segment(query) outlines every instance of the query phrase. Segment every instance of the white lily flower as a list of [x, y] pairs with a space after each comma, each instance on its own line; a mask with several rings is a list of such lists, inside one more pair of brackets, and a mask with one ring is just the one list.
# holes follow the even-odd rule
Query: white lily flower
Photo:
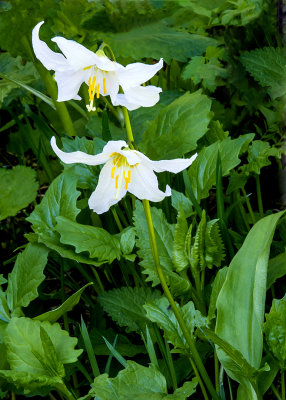
[[[92, 111], [96, 110], [93, 99], [109, 95], [113, 105], [121, 105], [131, 110], [141, 107], [150, 107], [156, 104], [159, 100], [159, 94], [163, 89], [153, 86], [140, 86], [145, 82], [152, 78], [163, 66], [163, 59], [153, 65], [148, 65], [141, 63], [136, 63], [130, 64], [125, 67], [118, 63], [110, 60], [101, 49], [95, 53], [89, 50], [80, 44], [72, 40], [68, 40], [62, 37], [55, 37], [51, 40], [57, 44], [63, 54], [54, 52], [39, 37], [39, 30], [44, 22], [43, 20], [34, 27], [32, 34], [32, 42], [34, 51], [36, 56], [47, 69], [55, 71], [55, 77], [58, 87], [58, 97], [57, 101], [64, 101], [73, 99], [78, 100], [82, 98], [77, 94], [83, 81], [88, 85], [89, 101], [90, 102], [87, 106], [88, 111]], [[120, 85], [125, 93], [119, 93]]]
[[131, 193], [141, 200], [145, 199], [155, 202], [161, 201], [167, 196], [171, 196], [171, 190], [168, 184], [164, 193], [158, 188], [158, 181], [154, 172], [160, 172], [167, 171], [177, 173], [190, 166], [197, 156], [197, 154], [188, 159], [179, 159], [155, 161], [151, 160], [139, 151], [129, 149], [127, 144], [124, 140], [114, 141], [109, 141], [103, 149], [102, 153], [95, 155], [90, 155], [80, 151], [68, 153], [63, 152], [57, 147], [55, 137], [51, 138], [51, 146], [58, 157], [66, 164], [77, 163], [81, 163], [94, 166], [101, 164], [105, 164], [100, 173], [97, 187], [90, 197], [88, 202], [89, 208], [99, 214], [108, 211], [110, 207], [118, 202], [124, 197], [127, 192]]

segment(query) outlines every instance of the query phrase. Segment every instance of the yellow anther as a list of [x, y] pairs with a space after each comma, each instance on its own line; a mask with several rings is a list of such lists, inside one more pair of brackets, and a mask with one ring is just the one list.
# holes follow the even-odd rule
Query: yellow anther
[[118, 181], [119, 175], [117, 175], [116, 178], [115, 184], [115, 188], [118, 189]]
[[131, 170], [128, 170], [128, 174], [126, 178], [125, 174], [124, 172], [125, 186], [125, 190], [129, 189], [128, 188], [128, 185], [131, 181]]
[[97, 99], [99, 98], [99, 94], [100, 84], [98, 84], [97, 87], [96, 91], [96, 95]]
[[83, 70], [87, 70], [91, 68], [93, 66], [90, 66], [83, 68]]
[[112, 180], [113, 179], [115, 174], [115, 168], [116, 170], [115, 165], [113, 168], [112, 166], [111, 175]]
[[108, 93], [107, 92], [106, 87], [106, 78], [103, 78], [103, 86], [104, 94]]

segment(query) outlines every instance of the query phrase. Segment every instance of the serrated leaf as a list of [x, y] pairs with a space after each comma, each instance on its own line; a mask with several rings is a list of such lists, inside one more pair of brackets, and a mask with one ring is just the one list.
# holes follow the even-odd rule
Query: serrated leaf
[[38, 188], [38, 183], [35, 181], [36, 173], [32, 168], [19, 165], [10, 170], [4, 168], [0, 168], [0, 220], [7, 218], [9, 216], [13, 216], [17, 214], [17, 212], [26, 207], [35, 200]]
[[269, 313], [266, 314], [266, 321], [264, 324], [263, 328], [267, 343], [271, 351], [274, 356], [279, 362], [280, 367], [282, 370], [286, 369], [286, 311], [286, 294], [281, 300], [273, 299], [271, 308]]
[[59, 307], [48, 312], [41, 314], [36, 317], [32, 318], [35, 320], [44, 321], [50, 321], [48, 322], [53, 323], [55, 322], [65, 313], [72, 310], [79, 302], [82, 294], [85, 289], [89, 286], [93, 284], [94, 283], [89, 283], [87, 284], [72, 295]]
[[[187, 350], [186, 353], [188, 352], [187, 347], [188, 346], [185, 338], [177, 320], [170, 306], [168, 301], [165, 297], [160, 298], [143, 306], [147, 313], [147, 317], [153, 322], [155, 322], [164, 330], [166, 338], [172, 343], [174, 347], [180, 349]], [[194, 305], [191, 301], [181, 307], [176, 306], [180, 308], [181, 314], [189, 333], [193, 336], [196, 327], [202, 328], [207, 326], [207, 318], [203, 317], [199, 311], [195, 309]]]
[[181, 271], [185, 269], [189, 264], [188, 256], [186, 252], [185, 243], [186, 237], [188, 230], [188, 224], [186, 219], [185, 214], [182, 208], [180, 208], [177, 218], [177, 222], [175, 228], [174, 240], [173, 249], [173, 261], [177, 271]]
[[140, 146], [144, 153], [154, 160], [162, 159], [162, 153], [165, 159], [169, 159], [181, 157], [185, 154], [196, 149], [197, 142], [207, 131], [208, 125], [211, 119], [212, 115], [210, 111], [211, 103], [211, 99], [199, 91], [192, 93], [186, 93], [161, 110], [159, 114], [149, 125], [144, 133], [142, 142]]
[[215, 265], [216, 267], [220, 267], [223, 260], [225, 256], [224, 248], [224, 244], [222, 240], [219, 226], [218, 219], [216, 219], [207, 222], [206, 230], [205, 235], [205, 252], [204, 256], [206, 263], [207, 268], [211, 268]]
[[261, 49], [256, 49], [250, 52], [243, 53], [240, 58], [242, 63], [246, 69], [261, 86], [268, 87], [268, 92], [272, 99], [283, 96], [286, 92], [286, 49], [270, 47], [266, 47]]
[[82, 350], [75, 350], [74, 348], [77, 343], [77, 339], [69, 336], [68, 333], [60, 328], [59, 324], [51, 324], [47, 321], [43, 322], [37, 321], [21, 317], [23, 318], [12, 318], [7, 327], [4, 339], [4, 342], [7, 348], [7, 356], [11, 369], [16, 372], [24, 372], [32, 375], [41, 376], [51, 376], [50, 371], [45, 368], [34, 354], [35, 352], [45, 360], [45, 352], [42, 343], [39, 329], [43, 328], [48, 335], [53, 344], [58, 361], [63, 364], [76, 362], [79, 355], [81, 354]]
[[257, 140], [258, 141], [253, 141], [248, 150], [248, 164], [245, 164], [242, 168], [242, 172], [246, 174], [252, 173], [259, 174], [261, 169], [266, 166], [271, 164], [269, 157], [273, 156], [280, 159], [281, 155], [281, 150], [270, 146], [268, 142]]
[[110, 291], [102, 293], [98, 298], [99, 302], [103, 308], [109, 315], [119, 326], [123, 326], [128, 328], [128, 331], [135, 331], [139, 332], [145, 330], [146, 323], [148, 323], [143, 305], [148, 302], [160, 297], [160, 292], [149, 288], [138, 288], [124, 287], [120, 289], [114, 289]]
[[236, 167], [240, 162], [239, 155], [243, 152], [254, 137], [254, 134], [245, 134], [236, 139], [227, 138], [220, 142], [216, 142], [209, 146], [204, 148], [199, 152], [198, 156], [188, 169], [188, 172], [190, 180], [195, 197], [199, 200], [207, 197], [210, 190], [216, 181], [216, 163], [218, 150], [220, 154], [222, 167], [222, 176], [228, 175], [232, 169]]
[[141, 27], [132, 29], [128, 32], [124, 32], [115, 34], [100, 34], [100, 38], [110, 45], [117, 57], [130, 58], [137, 60], [144, 58], [160, 59], [161, 57], [169, 64], [172, 59], [183, 62], [192, 57], [203, 54], [208, 46], [215, 46], [218, 42], [212, 38], [185, 32], [177, 32], [173, 27], [168, 27], [164, 21], [160, 21], [155, 23]]
[[57, 218], [57, 224], [55, 228], [60, 235], [60, 242], [75, 247], [75, 253], [88, 252], [91, 258], [95, 258], [100, 262], [112, 263], [116, 259], [120, 259], [121, 253], [119, 240], [114, 236], [110, 234], [105, 230], [101, 228], [79, 224], [61, 216]]
[[[165, 277], [170, 285], [173, 292], [178, 295], [183, 293], [189, 289], [190, 285], [189, 281], [174, 272], [175, 268], [172, 259], [172, 253], [174, 237], [174, 226], [168, 223], [162, 211], [154, 207], [151, 207], [151, 211], [153, 223], [158, 250], [160, 263], [164, 272]], [[147, 223], [142, 203], [140, 201], [136, 201], [136, 208], [133, 215], [137, 239], [136, 244], [139, 249], [137, 253], [140, 259], [141, 259], [140, 264], [143, 268], [143, 273], [148, 275], [146, 281], [152, 281], [152, 285], [154, 286], [160, 283], [153, 257], [150, 243]]]
[[38, 288], [45, 278], [43, 271], [47, 262], [48, 251], [45, 247], [35, 244], [28, 244], [25, 250], [17, 256], [16, 262], [12, 271], [8, 276], [8, 285], [6, 293], [7, 299], [7, 303], [11, 312], [17, 312], [17, 309], [28, 306], [31, 301], [38, 297]]
[[199, 274], [199, 272], [205, 269], [206, 263], [204, 255], [205, 246], [206, 220], [206, 214], [205, 210], [203, 210], [202, 217], [197, 229], [193, 244], [190, 251], [190, 255], [189, 259], [191, 267], [192, 272], [194, 276], [198, 274]]

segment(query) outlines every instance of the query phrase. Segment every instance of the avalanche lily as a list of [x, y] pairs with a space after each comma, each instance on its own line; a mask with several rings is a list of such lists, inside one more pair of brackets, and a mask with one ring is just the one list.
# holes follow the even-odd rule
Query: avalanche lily
[[[80, 44], [72, 40], [68, 40], [62, 37], [55, 37], [51, 40], [57, 44], [63, 54], [54, 52], [39, 37], [39, 30], [44, 22], [44, 20], [35, 26], [32, 33], [32, 42], [34, 51], [36, 56], [47, 69], [55, 71], [55, 77], [58, 87], [58, 97], [57, 101], [64, 101], [73, 99], [78, 100], [82, 100], [78, 93], [81, 85], [84, 81], [88, 85], [89, 103], [87, 106], [88, 111], [95, 111], [94, 101], [95, 97], [98, 99], [100, 95], [105, 96], [109, 95], [113, 106], [121, 105], [132, 111], [140, 107], [150, 107], [156, 104], [159, 100], [159, 93], [163, 90], [155, 86], [140, 86], [145, 82], [152, 78], [163, 65], [162, 59], [157, 63], [153, 65], [148, 65], [141, 63], [136, 63], [130, 64], [125, 67], [118, 63], [110, 60], [105, 54], [103, 50], [99, 50], [95, 53], [89, 50]], [[119, 93], [119, 86], [123, 87], [123, 93]]]
[[95, 155], [90, 155], [80, 151], [68, 153], [63, 152], [57, 147], [55, 137], [51, 138], [51, 146], [58, 157], [66, 164], [77, 163], [81, 163], [94, 166], [101, 164], [105, 164], [100, 173], [97, 187], [89, 199], [88, 203], [90, 208], [98, 214], [108, 211], [110, 207], [120, 201], [128, 191], [141, 200], [146, 199], [154, 202], [158, 202], [171, 195], [171, 190], [168, 184], [164, 193], [158, 188], [158, 181], [154, 172], [160, 172], [167, 171], [177, 173], [190, 166], [197, 156], [197, 154], [188, 159], [179, 159], [155, 161], [151, 160], [139, 151], [129, 149], [127, 143], [122, 140], [108, 142], [103, 149], [102, 153]]

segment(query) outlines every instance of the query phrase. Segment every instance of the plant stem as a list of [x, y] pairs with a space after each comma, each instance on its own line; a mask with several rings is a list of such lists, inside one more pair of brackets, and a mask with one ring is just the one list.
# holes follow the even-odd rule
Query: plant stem
[[252, 221], [252, 224], [255, 225], [256, 221], [252, 208], [252, 207], [247, 194], [244, 188], [242, 188], [243, 195], [245, 198], [247, 207]]
[[255, 177], [256, 181], [256, 185], [257, 197], [258, 207], [259, 213], [261, 218], [263, 218], [264, 213], [263, 208], [262, 196], [261, 191], [260, 179], [259, 175], [256, 174]]
[[215, 387], [218, 394], [220, 390], [219, 373], [219, 363], [217, 353], [215, 349], [214, 354], [214, 361], [215, 377]]
[[203, 394], [205, 400], [208, 400], [208, 396], [205, 388], [198, 371], [195, 364], [190, 356], [189, 360], [191, 364], [196, 376], [198, 380], [198, 382], [202, 391], [202, 395]]
[[126, 108], [127, 107], [122, 107], [122, 109], [124, 117], [126, 130], [129, 142], [130, 142], [130, 148], [133, 149], [136, 147], [134, 141], [133, 133], [132, 130], [129, 116], [128, 111]]
[[284, 370], [281, 370], [281, 396], [282, 400], [285, 400], [285, 375]]
[[219, 400], [219, 396], [218, 396], [206, 371], [202, 361], [196, 347], [195, 343], [188, 330], [186, 326], [182, 316], [174, 300], [166, 282], [162, 268], [160, 264], [158, 251], [156, 242], [155, 233], [153, 225], [151, 213], [150, 204], [148, 200], [142, 200], [143, 204], [147, 223], [152, 253], [159, 279], [160, 279], [161, 285], [168, 300], [173, 310], [175, 316], [179, 324], [185, 338], [191, 354], [192, 359], [196, 365], [210, 393], [215, 400]]
[[202, 218], [202, 210], [193, 192], [190, 182], [187, 170], [184, 170], [183, 173], [183, 178], [186, 190], [187, 193], [199, 217]]
[[275, 386], [273, 385], [275, 384], [271, 384], [271, 388], [273, 392], [273, 393], [276, 397], [278, 400], [282, 400]]

